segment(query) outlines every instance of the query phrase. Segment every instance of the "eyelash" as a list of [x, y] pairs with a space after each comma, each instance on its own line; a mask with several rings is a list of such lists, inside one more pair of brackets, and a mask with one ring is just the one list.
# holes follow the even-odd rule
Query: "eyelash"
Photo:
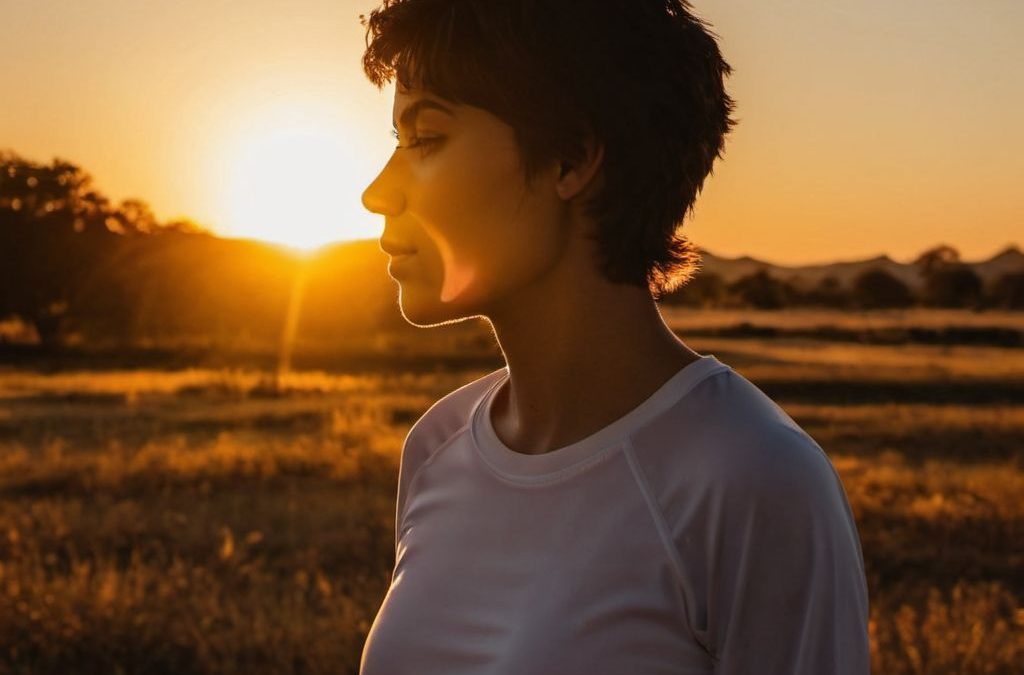
[[[418, 147], [426, 147], [442, 141], [440, 137], [419, 137], [412, 140], [409, 145], [405, 146], [396, 145], [396, 149], [410, 149]], [[392, 129], [391, 132], [392, 136], [397, 140], [399, 136], [398, 132]]]

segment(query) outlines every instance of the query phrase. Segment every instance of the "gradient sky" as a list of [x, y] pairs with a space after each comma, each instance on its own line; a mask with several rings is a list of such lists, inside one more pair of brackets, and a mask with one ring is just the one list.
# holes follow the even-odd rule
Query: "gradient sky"
[[[694, 7], [711, 25], [735, 74], [726, 82], [740, 118], [684, 232], [718, 256], [750, 255], [785, 265], [855, 259], [887, 253], [901, 262], [940, 242], [956, 246], [966, 260], [982, 259], [1024, 238], [1024, 40], [1024, 3], [1019, 0], [898, 0], [694, 0]], [[300, 227], [276, 224], [288, 214], [273, 197], [284, 193], [298, 200], [316, 239], [378, 238], [384, 219], [362, 209], [358, 196], [387, 160], [395, 143], [390, 134], [392, 87], [378, 93], [360, 70], [365, 35], [357, 16], [377, 6], [376, 0], [0, 0], [0, 43], [6, 48], [0, 75], [0, 145], [39, 162], [62, 156], [91, 172], [99, 189], [116, 200], [136, 196], [149, 202], [160, 219], [188, 216], [227, 236], [251, 236], [296, 241]]]

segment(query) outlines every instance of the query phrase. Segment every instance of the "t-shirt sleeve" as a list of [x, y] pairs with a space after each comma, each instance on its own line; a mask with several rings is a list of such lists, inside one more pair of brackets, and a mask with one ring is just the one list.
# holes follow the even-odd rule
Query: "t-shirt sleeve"
[[422, 414], [411, 427], [404, 440], [400, 458], [396, 495], [395, 524], [394, 532], [396, 561], [406, 505], [415, 487], [414, 480], [416, 476], [433, 455], [463, 429], [475, 402], [487, 386], [493, 384], [495, 378], [503, 373], [506, 369], [498, 369], [450, 392], [439, 399]]
[[418, 472], [427, 461], [434, 446], [434, 438], [439, 432], [436, 425], [431, 419], [432, 408], [420, 417], [411, 427], [404, 440], [400, 458], [396, 494], [394, 537], [396, 560], [402, 525], [402, 518], [408, 501], [413, 479]]
[[869, 674], [868, 603], [861, 548], [852, 513], [837, 473], [818, 445], [802, 431], [781, 427], [754, 452], [741, 455], [747, 466], [733, 466], [719, 492], [710, 500], [706, 569], [705, 592], [707, 643], [717, 672], [722, 675], [865, 675]]

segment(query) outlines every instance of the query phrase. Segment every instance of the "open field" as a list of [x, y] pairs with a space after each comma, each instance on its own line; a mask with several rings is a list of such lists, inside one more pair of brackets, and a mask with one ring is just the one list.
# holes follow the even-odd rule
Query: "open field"
[[[50, 372], [11, 367], [0, 372], [0, 673], [355, 673], [366, 632], [387, 586], [393, 562], [394, 493], [399, 449], [410, 425], [438, 397], [502, 364], [447, 371], [297, 372], [274, 386], [265, 373], [243, 368], [80, 370]], [[969, 675], [1018, 673], [1024, 653], [1024, 351], [980, 346], [891, 346], [788, 340], [693, 338], [686, 342], [700, 353], [713, 353], [764, 389], [824, 447], [841, 474], [859, 525], [869, 575], [874, 672], [895, 675], [953, 673]]]
[[794, 307], [777, 310], [689, 308], [663, 305], [661, 311], [668, 325], [682, 334], [705, 337], [718, 336], [733, 337], [810, 338], [817, 342], [826, 341], [900, 345], [919, 344], [1024, 347], [1024, 312], [996, 310], [973, 311], [961, 309], [918, 308], [898, 309], [845, 310]]

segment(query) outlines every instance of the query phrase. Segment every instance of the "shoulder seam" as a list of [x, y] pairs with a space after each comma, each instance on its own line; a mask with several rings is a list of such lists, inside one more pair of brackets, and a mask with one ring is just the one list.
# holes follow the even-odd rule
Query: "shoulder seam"
[[414, 473], [410, 478], [402, 507], [402, 511], [398, 516], [397, 522], [399, 537], [403, 527], [406, 513], [412, 500], [411, 498], [414, 493], [413, 488], [417, 479], [426, 467], [431, 464], [435, 457], [446, 447], [469, 429], [469, 423], [463, 425], [429, 453], [426, 459], [416, 469]]
[[717, 657], [709, 646], [694, 630], [691, 624], [689, 608], [685, 594], [681, 591], [685, 587], [684, 580], [683, 565], [679, 555], [675, 548], [671, 538], [665, 518], [652, 493], [646, 478], [635, 456], [632, 438], [627, 435], [623, 449], [636, 484], [646, 503], [665, 552], [673, 569], [679, 585], [684, 606], [684, 623], [691, 636], [708, 654], [713, 662], [717, 663]]

